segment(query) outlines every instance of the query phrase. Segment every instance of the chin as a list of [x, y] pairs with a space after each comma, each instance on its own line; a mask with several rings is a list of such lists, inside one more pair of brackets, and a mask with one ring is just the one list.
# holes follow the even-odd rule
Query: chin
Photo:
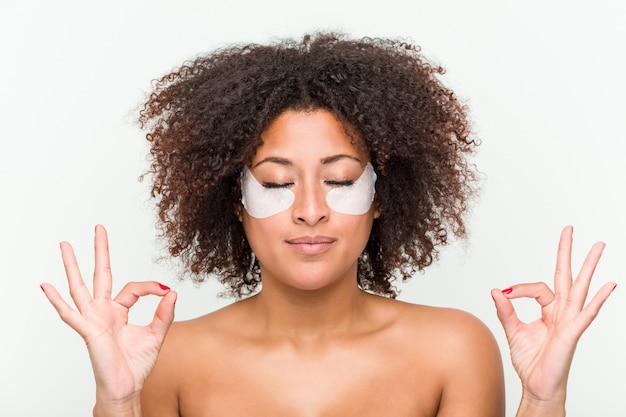
[[347, 277], [339, 278], [335, 277], [334, 279], [330, 278], [328, 273], [317, 275], [319, 274], [308, 274], [304, 273], [285, 284], [289, 285], [298, 291], [313, 292], [311, 293], [330, 290], [344, 286], [345, 286], [345, 280], [350, 279], [350, 282], [353, 282], [356, 287], [356, 278], [345, 278]]

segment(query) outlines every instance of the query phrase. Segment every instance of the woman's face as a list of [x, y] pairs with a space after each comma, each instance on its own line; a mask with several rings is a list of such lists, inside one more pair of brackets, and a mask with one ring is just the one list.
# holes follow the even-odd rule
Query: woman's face
[[[355, 146], [335, 116], [324, 110], [306, 112], [289, 110], [277, 117], [262, 134], [263, 144], [259, 147], [248, 171], [253, 178], [244, 179], [245, 184], [253, 183], [244, 193], [245, 206], [240, 217], [250, 245], [259, 260], [264, 290], [276, 285], [306, 290], [321, 289], [341, 282], [356, 286], [356, 278], [358, 258], [367, 243], [374, 218], [379, 217], [379, 212], [371, 202], [371, 196], [363, 196], [364, 192], [371, 191], [374, 177], [366, 167], [369, 157], [364, 146]], [[347, 192], [348, 198], [338, 201], [327, 195], [333, 189], [332, 196]], [[262, 210], [266, 205], [270, 210]]]

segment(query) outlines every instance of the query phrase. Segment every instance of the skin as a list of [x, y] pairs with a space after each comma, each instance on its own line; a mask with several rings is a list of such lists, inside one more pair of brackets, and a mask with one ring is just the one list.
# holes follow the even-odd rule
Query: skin
[[[98, 225], [95, 240], [96, 266], [93, 297], [87, 292], [70, 245], [61, 244], [71, 295], [78, 310], [72, 309], [49, 283], [41, 286], [62, 319], [86, 338], [97, 381], [95, 416], [282, 416], [305, 417], [340, 416], [504, 416], [504, 395], [501, 359], [495, 340], [487, 328], [476, 318], [461, 311], [409, 304], [361, 292], [356, 283], [357, 260], [366, 243], [374, 220], [382, 214], [375, 204], [364, 215], [354, 216], [332, 212], [324, 198], [334, 181], [356, 180], [369, 159], [362, 143], [352, 143], [332, 113], [318, 110], [309, 112], [284, 112], [266, 130], [250, 168], [260, 183], [271, 182], [289, 187], [296, 194], [292, 207], [266, 219], [254, 219], [239, 207], [240, 217], [261, 269], [263, 288], [259, 294], [202, 317], [172, 324], [176, 294], [155, 282], [129, 283], [113, 300], [106, 232]], [[504, 291], [492, 290], [492, 296], [509, 341], [513, 363], [522, 381], [523, 394], [517, 416], [563, 416], [567, 378], [576, 343], [616, 285], [609, 282], [584, 306], [590, 281], [605, 244], [594, 244], [575, 281], [571, 272], [572, 227], [565, 227], [559, 244], [554, 294], [545, 283], [518, 284]], [[127, 324], [128, 311], [140, 296], [151, 294], [163, 296], [151, 324], [143, 327]], [[541, 306], [542, 318], [526, 325], [517, 319], [510, 298], [534, 297]]]

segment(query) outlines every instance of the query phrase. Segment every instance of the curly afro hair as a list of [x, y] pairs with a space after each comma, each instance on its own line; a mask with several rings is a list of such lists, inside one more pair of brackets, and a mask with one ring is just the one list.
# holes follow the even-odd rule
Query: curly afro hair
[[181, 259], [195, 282], [200, 282], [213, 273], [227, 287], [229, 296], [242, 297], [257, 291], [261, 281], [260, 272], [235, 211], [240, 199], [238, 180], [242, 167], [251, 160], [261, 142], [260, 135], [271, 121], [286, 110], [327, 110], [362, 138], [368, 146], [378, 178], [376, 191], [382, 214], [374, 223], [366, 248], [359, 260], [358, 283], [362, 289], [393, 298], [398, 294], [393, 281], [405, 280], [437, 259], [439, 246], [446, 244], [451, 235], [466, 237], [464, 219], [477, 179], [475, 167], [467, 161], [477, 145], [470, 132], [466, 109], [437, 78], [445, 70], [430, 63], [421, 55], [419, 47], [400, 40], [364, 38], [352, 39], [332, 32], [304, 36], [301, 42], [288, 39], [268, 45], [255, 44], [225, 48], [185, 63], [178, 69], [154, 82], [154, 89], [140, 112], [139, 121], [151, 146], [152, 197], [156, 197], [162, 237], [166, 239], [170, 254]]

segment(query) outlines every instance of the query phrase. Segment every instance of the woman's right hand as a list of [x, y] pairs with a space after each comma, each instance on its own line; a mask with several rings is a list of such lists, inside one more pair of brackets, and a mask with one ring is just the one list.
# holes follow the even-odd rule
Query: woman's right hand
[[[111, 297], [112, 281], [106, 230], [101, 226], [96, 226], [95, 235], [95, 266], [92, 297], [80, 273], [73, 249], [69, 243], [63, 241], [60, 245], [71, 297], [77, 309], [72, 308], [51, 284], [45, 283], [40, 286], [63, 321], [80, 334], [86, 342], [96, 381], [96, 408], [123, 411], [138, 407], [140, 394], [145, 380], [155, 364], [161, 345], [173, 319], [176, 294], [167, 287], [155, 282], [132, 282], [127, 284], [115, 298]], [[157, 308], [152, 322], [145, 326], [139, 326], [128, 323], [128, 312], [139, 298], [151, 294], [163, 297]]]

